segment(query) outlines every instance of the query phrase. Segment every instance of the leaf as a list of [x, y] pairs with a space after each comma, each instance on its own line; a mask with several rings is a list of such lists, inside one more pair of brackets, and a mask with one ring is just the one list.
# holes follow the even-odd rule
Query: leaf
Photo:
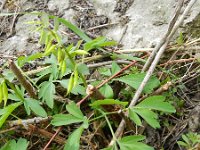
[[29, 106], [26, 100], [24, 102], [24, 106], [27, 114], [30, 115], [31, 111]]
[[47, 117], [47, 114], [45, 110], [40, 106], [39, 101], [36, 100], [31, 98], [26, 98], [25, 101], [27, 102], [28, 108], [29, 106], [31, 110], [36, 114], [42, 117]]
[[152, 96], [150, 97], [149, 97], [144, 100], [137, 105], [137, 107], [140, 107], [148, 109], [157, 110], [165, 112], [174, 113], [176, 112], [175, 108], [169, 103], [168, 102], [164, 102], [165, 98], [164, 96]]
[[4, 112], [0, 118], [0, 129], [8, 117], [16, 108], [22, 104], [21, 102], [16, 102], [18, 103], [14, 103], [9, 105], [5, 107], [3, 108], [5, 109], [0, 109], [0, 111], [3, 111]]
[[29, 56], [22, 56], [18, 57], [17, 62], [17, 64], [21, 67], [26, 63], [34, 60], [39, 58], [43, 57], [43, 53], [38, 53], [40, 52], [33, 54]]
[[67, 90], [67, 95], [71, 92], [73, 87], [74, 87], [74, 74], [71, 74], [68, 85]]
[[83, 113], [81, 112], [80, 108], [78, 108], [76, 104], [74, 102], [70, 102], [67, 106], [66, 104], [66, 108], [69, 113], [74, 116], [78, 118], [83, 119], [84, 117]]
[[[63, 24], [75, 33], [84, 40], [88, 42], [89, 41], [91, 41], [91, 39], [82, 31], [76, 26], [71, 23], [68, 21], [62, 18], [58, 18], [58, 21]], [[55, 18], [55, 16], [50, 16], [50, 18]]]
[[151, 111], [147, 109], [141, 109], [133, 108], [132, 111], [133, 111], [142, 117], [148, 124], [154, 128], [159, 128], [160, 126], [160, 125], [157, 119], [158, 119], [158, 115], [152, 111]]
[[7, 141], [9, 142], [5, 144], [0, 150], [15, 150], [16, 146], [16, 141], [14, 140], [9, 140], [11, 141]]
[[110, 99], [108, 98], [113, 98], [114, 93], [113, 92], [112, 88], [107, 84], [104, 85], [104, 86], [99, 89], [99, 90], [103, 96], [104, 95], [106, 98]]
[[54, 20], [54, 29], [56, 32], [59, 28], [59, 22], [57, 17], [55, 17]]
[[187, 136], [183, 134], [182, 137], [183, 140], [189, 145], [190, 145], [190, 141]]
[[141, 126], [142, 126], [142, 124], [141, 120], [137, 114], [133, 111], [131, 110], [133, 109], [129, 109], [129, 113], [128, 114], [130, 118], [136, 125]]
[[116, 62], [112, 62], [112, 70], [111, 68], [112, 75], [113, 75], [121, 70], [121, 69], [117, 63]]
[[177, 141], [178, 145], [186, 147], [188, 145], [186, 143], [182, 141], [178, 141], [178, 143]]
[[51, 124], [55, 126], [70, 125], [68, 124], [83, 122], [83, 119], [78, 118], [70, 114], [58, 114], [54, 115], [52, 120], [51, 123]]
[[183, 33], [181, 31], [179, 35], [179, 36], [176, 41], [179, 46], [183, 45], [184, 41], [183, 37]]
[[122, 102], [118, 100], [110, 99], [106, 99], [102, 100], [97, 100], [95, 101], [91, 104], [90, 105], [91, 107], [96, 108], [97, 108], [102, 105], [112, 105], [116, 104], [117, 105], [121, 105], [125, 107], [127, 104], [128, 106], [128, 102]]
[[55, 85], [51, 82], [53, 81], [46, 81], [40, 84], [39, 97], [40, 98], [42, 98], [50, 108], [53, 108], [54, 103], [54, 99], [52, 98], [54, 98], [55, 90]]
[[83, 50], [78, 50], [71, 52], [72, 57], [73, 56], [80, 55], [85, 55], [89, 54], [87, 51]]
[[120, 147], [120, 149], [125, 150], [154, 150], [153, 148], [149, 146], [144, 143], [138, 141], [144, 140], [144, 136], [136, 135], [132, 136], [123, 137], [121, 140], [120, 139], [118, 143]]
[[[138, 89], [146, 74], [147, 73], [139, 73], [135, 74], [132, 74], [121, 77], [117, 79], [114, 79], [122, 82], [123, 82], [129, 85], [135, 89]], [[152, 76], [147, 83], [143, 90], [144, 93], [148, 94], [152, 92], [154, 88], [158, 87], [160, 85], [160, 81], [154, 76]]]
[[129, 136], [126, 136], [121, 139], [120, 142], [127, 143], [136, 142], [141, 141], [145, 139], [145, 136], [141, 135], [133, 135]]
[[100, 149], [103, 150], [113, 150], [113, 146], [111, 146], [106, 148]]
[[49, 15], [48, 14], [43, 12], [41, 15], [41, 20], [45, 28], [47, 28], [49, 25]]
[[81, 125], [80, 127], [73, 132], [69, 137], [66, 144], [65, 145], [64, 150], [79, 150], [80, 144], [80, 138], [82, 133], [84, 129]]
[[[82, 95], [86, 95], [86, 91], [85, 93], [86, 89], [86, 88], [80, 85], [79, 86], [79, 82], [75, 87], [74, 86], [71, 92], [72, 93], [76, 95], [81, 94]], [[61, 85], [62, 86], [67, 89], [68, 88], [69, 80], [70, 79], [64, 79], [60, 81], [58, 81]]]
[[8, 98], [8, 89], [5, 81], [4, 81], [1, 86], [3, 86], [1, 88], [3, 89], [1, 89], [3, 93], [4, 107], [6, 106]]
[[111, 76], [111, 72], [109, 68], [105, 67], [102, 67], [98, 69], [100, 73], [101, 74], [107, 76]]
[[17, 149], [15, 150], [26, 150], [28, 147], [29, 143], [26, 139], [20, 138], [17, 142], [17, 144], [15, 148]]
[[89, 69], [86, 64], [78, 64], [77, 69], [79, 73], [85, 75], [89, 75], [90, 73], [89, 74]]
[[26, 150], [28, 147], [29, 142], [25, 139], [21, 138], [17, 141], [17, 144], [15, 140], [11, 140], [7, 142], [4, 146], [0, 148], [0, 150]]
[[115, 41], [106, 41], [100, 44], [98, 44], [99, 47], [112, 46], [118, 45], [117, 44], [117, 42]]
[[0, 104], [2, 102], [3, 98], [3, 88], [1, 83], [0, 85]]
[[8, 81], [12, 82], [15, 77], [15, 76], [11, 70], [7, 70], [5, 69], [3, 73], [3, 75], [6, 77], [4, 78], [8, 80]]
[[87, 43], [84, 44], [84, 50], [88, 51], [93, 49], [96, 48], [97, 45], [102, 43], [107, 39], [104, 37], [97, 37], [97, 38], [87, 42]]

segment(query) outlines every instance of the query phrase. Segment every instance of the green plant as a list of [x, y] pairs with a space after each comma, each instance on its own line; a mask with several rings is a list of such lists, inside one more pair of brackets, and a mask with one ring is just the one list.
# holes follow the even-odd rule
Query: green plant
[[184, 147], [188, 150], [196, 150], [197, 148], [198, 146], [199, 148], [200, 139], [200, 135], [196, 133], [190, 132], [186, 134], [183, 134], [182, 136], [182, 140], [177, 142], [178, 144], [179, 145]]
[[18, 150], [18, 149], [22, 150], [26, 150], [28, 146], [29, 142], [25, 139], [21, 138], [20, 137], [17, 141], [13, 140], [8, 141], [1, 149], [0, 147], [0, 150]]
[[[112, 76], [114, 77], [108, 80], [98, 87], [100, 92], [104, 98], [95, 100], [89, 103], [90, 108], [94, 113], [94, 115], [86, 118], [87, 114], [79, 108], [79, 103], [71, 102], [66, 105], [67, 114], [60, 113], [63, 109], [54, 112], [55, 104], [55, 97], [57, 94], [57, 88], [60, 84], [65, 90], [65, 94], [60, 94], [64, 97], [74, 98], [74, 95], [81, 97], [86, 95], [87, 77], [90, 73], [90, 71], [86, 64], [84, 64], [84, 58], [95, 49], [102, 50], [103, 47], [116, 45], [116, 41], [110, 41], [103, 37], [99, 37], [92, 40], [83, 32], [81, 30], [64, 19], [49, 15], [45, 13], [39, 13], [41, 20], [30, 22], [38, 25], [36, 31], [40, 33], [39, 43], [44, 46], [44, 51], [33, 54], [27, 57], [22, 56], [18, 58], [16, 62], [12, 61], [13, 66], [9, 65], [10, 71], [4, 70], [0, 79], [0, 103], [4, 101], [4, 107], [0, 111], [0, 126], [1, 128], [11, 114], [19, 107], [29, 116], [34, 115], [42, 117], [46, 117], [52, 115], [51, 125], [56, 126], [56, 127], [77, 124], [80, 126], [69, 135], [64, 148], [66, 150], [76, 150], [80, 149], [80, 139], [83, 132], [88, 129], [91, 123], [102, 120], [106, 121], [106, 127], [108, 127], [114, 140], [114, 144], [110, 147], [104, 149], [110, 149], [114, 150], [119, 148], [125, 150], [133, 149], [138, 150], [152, 150], [153, 148], [144, 143], [145, 137], [142, 135], [130, 135], [120, 138], [116, 138], [112, 127], [115, 125], [115, 120], [110, 120], [114, 114], [118, 114], [118, 110], [107, 111], [105, 108], [109, 106], [118, 106], [119, 110], [129, 119], [132, 120], [135, 126], [142, 126], [143, 121], [154, 128], [159, 128], [159, 112], [168, 113], [174, 113], [175, 109], [170, 103], [166, 101], [164, 96], [150, 96], [143, 100], [133, 107], [128, 107], [129, 102], [122, 99], [114, 99], [114, 92], [111, 84], [117, 81], [130, 87], [132, 95], [136, 91], [147, 73], [139, 73], [139, 69], [136, 67], [128, 69], [120, 75], [122, 68], [113, 60], [111, 68], [105, 67], [98, 69], [103, 79]], [[60, 24], [63, 24], [73, 31], [83, 39], [74, 44], [66, 44], [62, 35], [59, 30]], [[45, 67], [44, 67], [30, 77], [28, 73], [23, 72], [21, 68], [26, 64], [38, 59], [43, 57]], [[160, 81], [156, 76], [152, 76], [143, 90], [143, 94], [151, 94], [155, 88], [160, 87]], [[144, 62], [144, 60], [142, 59], [127, 55], [119, 55], [113, 54], [111, 57], [127, 59], [127, 60]], [[23, 147], [27, 147], [28, 142], [20, 139], [17, 143], [13, 140], [8, 143], [7, 145], [12, 147], [19, 143], [23, 143]], [[12, 82], [17, 79], [19, 80], [17, 85]], [[18, 119], [18, 116], [12, 115]], [[116, 74], [121, 76], [115, 76]], [[32, 91], [33, 95], [30, 94]]]

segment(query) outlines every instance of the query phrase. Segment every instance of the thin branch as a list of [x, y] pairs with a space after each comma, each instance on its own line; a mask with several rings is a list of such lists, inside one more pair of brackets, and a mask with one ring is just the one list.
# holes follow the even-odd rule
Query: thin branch
[[197, 58], [190, 58], [186, 59], [182, 59], [169, 61], [165, 63], [159, 65], [160, 67], [165, 66], [176, 63], [180, 63], [185, 62], [197, 60]]
[[158, 51], [162, 46], [165, 42], [167, 38], [172, 30], [179, 15], [182, 7], [183, 5], [184, 0], [179, 0], [177, 6], [175, 14], [169, 24], [169, 26], [167, 32], [161, 40], [157, 45], [151, 54], [149, 58], [144, 66], [142, 72], [143, 70], [143, 72], [147, 70], [153, 60], [156, 55], [156, 54]]
[[[36, 126], [29, 124], [28, 128], [29, 126], [29, 130], [30, 130], [34, 133], [36, 133], [42, 135], [42, 136], [50, 139], [55, 135], [53, 134], [52, 133], [40, 128], [39, 128]], [[64, 142], [67, 141], [63, 138], [57, 135], [57, 137], [56, 135], [53, 139], [53, 141], [57, 142], [57, 143], [62, 145], [66, 143]]]
[[59, 127], [56, 131], [54, 135], [53, 135], [49, 141], [43, 149], [44, 150], [46, 150], [51, 143], [55, 138], [58, 133], [60, 132], [62, 127]]
[[[96, 88], [97, 89], [98, 89], [103, 86], [103, 85], [107, 83], [114, 78], [122, 73], [126, 70], [129, 69], [129, 68], [137, 63], [137, 61], [134, 61], [128, 65], [120, 70], [120, 71], [116, 73], [107, 79], [103, 81], [101, 81], [103, 82], [99, 84]], [[91, 96], [91, 94], [89, 94], [87, 95], [77, 103], [77, 106], [80, 106], [85, 100]], [[146, 57], [148, 55], [146, 55], [142, 57], [142, 59]]]
[[35, 117], [31, 119], [22, 120], [18, 120], [10, 121], [8, 123], [10, 127], [22, 125], [26, 127], [30, 124], [38, 123], [43, 122], [45, 122], [51, 120], [51, 117], [44, 117], [46, 118], [39, 117]]

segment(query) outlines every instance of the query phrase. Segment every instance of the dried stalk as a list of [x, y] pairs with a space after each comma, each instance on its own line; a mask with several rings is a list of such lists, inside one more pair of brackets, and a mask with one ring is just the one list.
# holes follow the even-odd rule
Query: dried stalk
[[11, 60], [9, 63], [9, 67], [16, 76], [19, 81], [28, 93], [31, 98], [33, 98], [37, 99], [36, 92], [35, 88], [34, 88], [30, 82], [25, 78], [21, 70], [15, 65], [14, 61]]
[[20, 120], [9, 121], [8, 123], [10, 127], [22, 125], [26, 127], [30, 124], [38, 123], [43, 122], [45, 122], [51, 120], [51, 117], [44, 117], [46, 118], [39, 117], [35, 117], [31, 119], [22, 120], [18, 119]]

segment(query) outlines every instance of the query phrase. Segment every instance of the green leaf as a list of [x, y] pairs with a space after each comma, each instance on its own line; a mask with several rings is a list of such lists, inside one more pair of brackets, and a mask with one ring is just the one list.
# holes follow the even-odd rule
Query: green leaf
[[[86, 95], [86, 91], [85, 93], [86, 89], [86, 88], [80, 85], [79, 86], [79, 81], [78, 84], [76, 84], [75, 88], [74, 86], [71, 92], [72, 93], [75, 95], [81, 94], [82, 95]], [[70, 79], [64, 79], [60, 81], [58, 81], [61, 85], [63, 87], [67, 89], [68, 88], [69, 80]]]
[[[129, 85], [135, 89], [138, 89], [146, 74], [147, 73], [138, 73], [136, 74], [132, 74], [121, 77], [117, 79], [114, 79], [122, 82], [123, 82]], [[144, 88], [143, 92], [147, 94], [151, 93], [152, 92], [154, 88], [158, 87], [160, 85], [160, 81], [154, 76], [152, 76], [149, 80]]]
[[55, 17], [54, 20], [54, 31], [57, 31], [59, 28], [59, 22], [57, 17]]
[[117, 63], [116, 62], [112, 62], [112, 70], [111, 68], [112, 75], [113, 75], [121, 70], [121, 69]]
[[178, 145], [186, 147], [187, 146], [189, 145], [187, 144], [186, 143], [182, 141], [178, 141], [178, 143], [177, 141]]
[[15, 76], [11, 70], [6, 70], [6, 68], [3, 72], [4, 77], [5, 75], [5, 79], [6, 79], [11, 82], [12, 82], [15, 77]]
[[86, 95], [86, 88], [83, 86], [78, 84], [72, 89], [71, 93], [73, 93], [75, 95], [81, 94], [82, 95]]
[[100, 74], [107, 76], [111, 76], [112, 75], [110, 69], [106, 67], [102, 67], [97, 70], [101, 73]]
[[95, 101], [91, 104], [90, 105], [91, 107], [96, 108], [97, 108], [102, 105], [112, 105], [116, 104], [117, 105], [121, 105], [125, 107], [127, 104], [128, 106], [128, 102], [122, 102], [118, 100], [110, 99], [106, 99], [102, 100], [97, 100]]
[[9, 142], [5, 144], [0, 150], [15, 150], [16, 146], [16, 141], [14, 140], [9, 140], [11, 141], [7, 141]]
[[8, 117], [16, 108], [22, 104], [21, 102], [16, 102], [18, 103], [14, 103], [7, 106], [3, 109], [0, 109], [0, 113], [1, 111], [4, 112], [0, 118], [0, 129]]
[[39, 101], [36, 100], [31, 98], [26, 98], [25, 101], [26, 101], [29, 108], [36, 114], [42, 117], [47, 117], [47, 114], [45, 110], [40, 106]]
[[120, 149], [125, 150], [154, 150], [153, 148], [145, 144], [146, 143], [138, 142], [145, 139], [144, 136], [136, 135], [134, 136], [130, 136], [124, 137], [120, 140], [119, 141], [118, 143], [120, 147]]
[[107, 46], [112, 46], [118, 44], [114, 41], [106, 41], [108, 40], [104, 37], [97, 37], [97, 38], [84, 44], [84, 49], [85, 51], [89, 51], [96, 48], [99, 48]]
[[41, 16], [41, 20], [45, 28], [47, 28], [49, 25], [49, 15], [48, 14], [43, 12]]
[[120, 142], [124, 143], [128, 143], [141, 141], [145, 139], [145, 136], [141, 135], [133, 135], [129, 136], [126, 136], [121, 139]]
[[38, 53], [40, 52], [33, 54], [29, 56], [22, 56], [18, 57], [17, 62], [17, 64], [21, 67], [26, 63], [34, 60], [39, 58], [43, 57], [43, 53]]
[[81, 125], [80, 127], [73, 132], [69, 137], [66, 144], [65, 145], [64, 150], [79, 150], [80, 144], [80, 138], [82, 133], [84, 129]]
[[100, 93], [106, 97], [104, 98], [109, 98], [107, 99], [113, 98], [114, 93], [113, 92], [112, 88], [107, 84], [104, 85], [104, 86], [99, 89]]
[[132, 111], [133, 111], [142, 117], [148, 124], [154, 128], [159, 128], [160, 126], [160, 125], [158, 121], [158, 115], [152, 111], [151, 111], [147, 109], [141, 109], [133, 108]]
[[106, 148], [100, 149], [103, 150], [113, 150], [113, 146], [111, 146]]
[[40, 98], [42, 98], [50, 108], [53, 108], [54, 103], [54, 99], [52, 98], [54, 98], [55, 90], [55, 85], [51, 82], [53, 81], [46, 81], [40, 84], [39, 97]]
[[89, 69], [86, 64], [78, 64], [77, 69], [79, 73], [85, 75], [89, 75], [90, 73], [89, 74]]
[[190, 141], [187, 136], [183, 134], [182, 137], [183, 140], [189, 145], [190, 145]]
[[[67, 27], [75, 33], [84, 40], [88, 42], [89, 41], [91, 41], [91, 39], [82, 31], [76, 26], [71, 23], [68, 21], [62, 18], [58, 18], [58, 21]], [[55, 16], [50, 16], [50, 18], [55, 18]]]
[[26, 139], [20, 138], [17, 142], [17, 144], [15, 148], [17, 150], [26, 150], [28, 147], [29, 143]]
[[71, 74], [68, 85], [67, 90], [67, 95], [71, 92], [74, 86], [74, 74]]
[[74, 102], [70, 102], [67, 106], [66, 104], [66, 108], [69, 113], [74, 116], [78, 118], [83, 119], [84, 117], [83, 113], [81, 112], [80, 108], [78, 108], [76, 104]]
[[26, 139], [20, 138], [17, 142], [17, 144], [15, 140], [11, 140], [7, 142], [9, 143], [6, 143], [2, 148], [1, 146], [0, 150], [26, 150], [28, 147], [29, 143]]
[[30, 115], [31, 111], [29, 106], [26, 100], [24, 102], [24, 106], [27, 114]]
[[166, 102], [163, 101], [165, 101], [165, 97], [163, 96], [153, 96], [149, 97], [144, 100], [137, 105], [137, 107], [140, 107], [148, 109], [157, 110], [165, 112], [173, 113], [177, 111], [175, 109], [170, 103]]
[[100, 44], [98, 44], [98, 47], [113, 46], [117, 45], [117, 42], [115, 41], [106, 41]]
[[176, 41], [179, 46], [183, 45], [184, 41], [183, 37], [183, 33], [181, 31], [179, 35], [179, 36]]
[[131, 109], [129, 109], [129, 114], [128, 114], [130, 118], [136, 125], [141, 126], [142, 126], [142, 124], [141, 120], [137, 114]]
[[83, 122], [83, 118], [81, 118], [81, 119], [74, 116], [70, 114], [58, 114], [54, 115], [52, 120], [51, 123], [51, 124], [55, 126], [70, 125], [68, 124]]

